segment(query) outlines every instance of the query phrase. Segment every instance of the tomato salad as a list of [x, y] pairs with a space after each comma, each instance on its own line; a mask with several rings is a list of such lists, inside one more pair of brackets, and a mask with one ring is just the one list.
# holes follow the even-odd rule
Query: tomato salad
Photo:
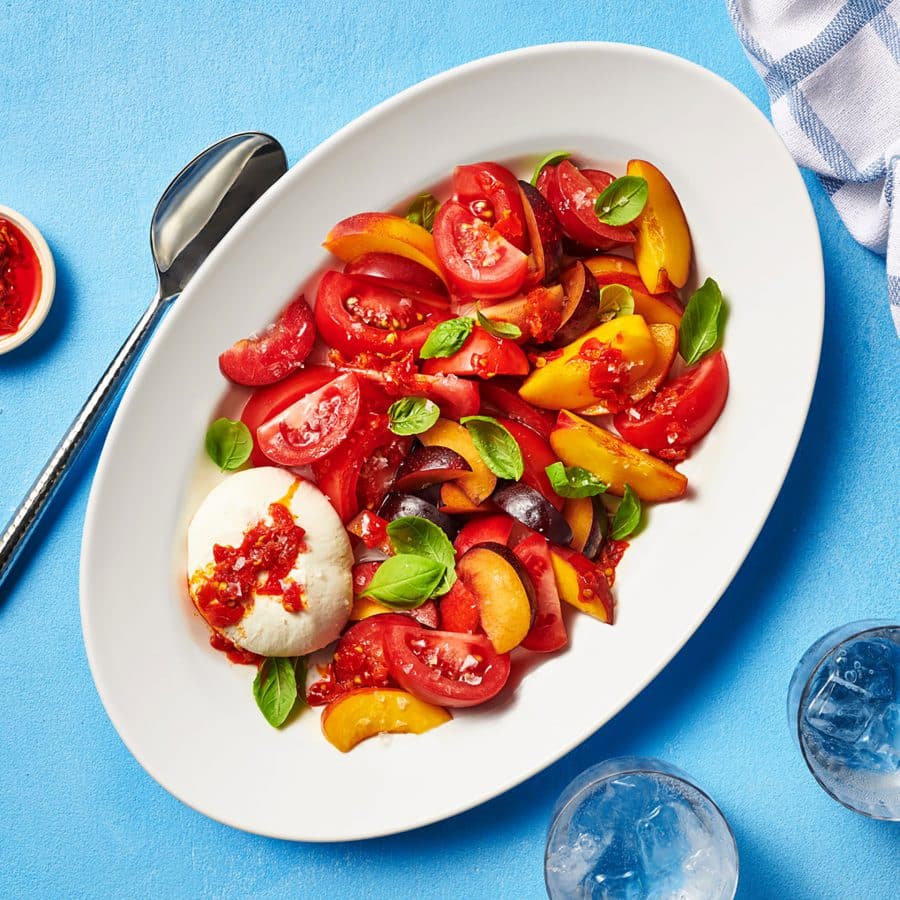
[[[318, 281], [314, 305], [297, 295], [268, 329], [226, 348], [218, 362], [227, 380], [254, 389], [238, 420], [218, 419], [207, 434], [207, 449], [218, 465], [258, 493], [246, 516], [243, 541], [209, 537], [208, 564], [189, 573], [194, 599], [213, 631], [211, 643], [235, 661], [259, 667], [253, 692], [268, 722], [280, 727], [300, 700], [323, 707], [324, 736], [342, 751], [379, 732], [423, 732], [450, 719], [450, 710], [483, 704], [503, 692], [518, 654], [559, 652], [569, 643], [565, 610], [576, 610], [610, 626], [615, 622], [615, 570], [649, 503], [679, 500], [689, 484], [677, 466], [713, 427], [725, 405], [730, 379], [719, 335], [723, 297], [709, 277], [686, 301], [682, 295], [691, 267], [691, 236], [680, 202], [666, 177], [648, 161], [632, 160], [620, 178], [559, 152], [544, 157], [528, 182], [495, 161], [457, 166], [448, 196], [419, 195], [405, 214], [365, 212], [336, 223], [323, 244], [340, 261]], [[252, 616], [260, 604], [299, 637], [270, 642]], [[303, 657], [327, 644], [334, 650], [316, 669], [308, 687]], [[314, 584], [315, 567], [302, 556], [313, 552], [333, 579], [327, 590]], [[303, 516], [321, 493], [323, 509]], [[328, 615], [307, 627], [327, 602]]]

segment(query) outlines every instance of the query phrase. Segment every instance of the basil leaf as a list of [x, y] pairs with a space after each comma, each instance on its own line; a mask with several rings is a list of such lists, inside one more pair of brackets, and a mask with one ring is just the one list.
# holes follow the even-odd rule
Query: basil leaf
[[205, 447], [208, 455], [222, 471], [237, 469], [247, 461], [251, 454], [253, 447], [253, 439], [249, 430], [243, 422], [231, 420], [223, 417], [218, 419], [209, 426], [205, 439]]
[[455, 568], [455, 550], [445, 532], [432, 521], [416, 516], [406, 516], [395, 519], [388, 524], [387, 533], [396, 554], [413, 554], [434, 560], [444, 566], [444, 574], [433, 595], [440, 596], [448, 592], [457, 579]]
[[415, 198], [410, 205], [406, 215], [406, 219], [414, 224], [420, 225], [430, 232], [432, 229], [435, 216], [440, 204], [438, 200], [430, 193], [425, 193]]
[[558, 461], [544, 468], [554, 490], [559, 496], [567, 498], [579, 498], [590, 497], [605, 492], [608, 486], [589, 471], [579, 466], [568, 467]]
[[479, 310], [477, 313], [477, 321], [479, 326], [493, 336], [498, 338], [515, 340], [521, 337], [522, 333], [521, 329], [513, 323], [497, 320], [493, 320], [487, 317]]
[[489, 469], [500, 478], [515, 480], [520, 480], [524, 471], [524, 462], [520, 447], [509, 431], [494, 418], [487, 416], [469, 416], [460, 419], [460, 423], [466, 427], [480, 456]]
[[707, 278], [703, 285], [692, 295], [685, 309], [680, 326], [680, 354], [688, 365], [695, 363], [714, 347], [718, 339], [719, 322], [723, 300], [719, 285], [711, 278]]
[[536, 186], [541, 171], [547, 166], [555, 166], [565, 159], [569, 158], [571, 154], [565, 151], [553, 151], [545, 156], [537, 165], [535, 169], [530, 182], [532, 186]]
[[388, 410], [389, 422], [389, 429], [394, 433], [400, 435], [413, 435], [425, 432], [435, 424], [440, 415], [440, 409], [433, 401], [420, 397], [404, 397], [392, 403]]
[[295, 670], [295, 662], [294, 658], [272, 657], [264, 660], [253, 683], [253, 694], [259, 708], [268, 722], [274, 727], [280, 727], [286, 720], [298, 699], [297, 680]]
[[439, 323], [429, 335], [420, 351], [420, 358], [425, 359], [450, 356], [461, 348], [471, 333], [475, 323], [470, 317], [462, 317]]
[[620, 316], [633, 315], [635, 307], [633, 293], [629, 287], [617, 283], [603, 286], [600, 290], [599, 297], [599, 319], [604, 322]]
[[613, 540], [621, 540], [631, 535], [640, 523], [642, 510], [641, 501], [635, 492], [631, 489], [630, 485], [626, 485], [623, 497], [612, 519], [610, 533]]
[[630, 223], [642, 212], [648, 197], [648, 183], [643, 177], [626, 175], [615, 180], [601, 193], [595, 204], [595, 211], [600, 221], [611, 226], [621, 226]]
[[432, 596], [445, 575], [445, 566], [433, 559], [413, 554], [401, 554], [386, 559], [378, 568], [369, 584], [362, 593], [362, 596], [370, 596], [393, 608], [412, 609], [422, 605], [428, 598]]

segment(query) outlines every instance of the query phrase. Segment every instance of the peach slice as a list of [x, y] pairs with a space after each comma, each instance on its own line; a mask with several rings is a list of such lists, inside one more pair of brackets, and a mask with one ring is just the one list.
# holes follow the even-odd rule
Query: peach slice
[[355, 596], [349, 619], [352, 621], [357, 621], [384, 613], [389, 613], [396, 611], [382, 604], [373, 598], [365, 596]]
[[612, 624], [614, 616], [614, 601], [611, 590], [602, 571], [581, 554], [568, 548], [553, 546], [551, 550], [550, 557], [560, 599], [579, 610], [603, 622]]
[[627, 483], [644, 501], [660, 501], [676, 499], [684, 495], [687, 487], [687, 478], [675, 469], [658, 459], [636, 448], [624, 440], [564, 409], [559, 415], [556, 426], [551, 434], [551, 447], [566, 465], [583, 467], [607, 484], [610, 494], [622, 496]]
[[[678, 332], [674, 326], [667, 324], [652, 324], [650, 330], [656, 349], [656, 357], [650, 369], [629, 387], [629, 391], [632, 401], [636, 402], [644, 398], [659, 386], [667, 377], [676, 356], [678, 344]], [[608, 409], [601, 403], [577, 411], [581, 415], [602, 415], [608, 413]]]
[[596, 403], [599, 399], [590, 388], [590, 362], [579, 357], [580, 348], [589, 340], [596, 340], [620, 350], [631, 364], [630, 378], [634, 380], [642, 376], [653, 364], [656, 351], [651, 334], [644, 320], [639, 316], [623, 316], [597, 326], [563, 348], [554, 356], [533, 371], [518, 390], [521, 397], [536, 406], [548, 409], [582, 408]]
[[466, 552], [457, 565], [457, 573], [477, 602], [482, 628], [498, 653], [509, 652], [521, 643], [529, 633], [534, 620], [536, 605], [536, 595], [528, 572], [516, 556], [506, 546], [495, 543], [478, 544]]
[[541, 286], [533, 288], [524, 294], [480, 309], [482, 313], [488, 319], [508, 322], [518, 326], [523, 333], [518, 342], [523, 343], [530, 338], [539, 338], [542, 342], [546, 337], [548, 322], [551, 329], [557, 317], [561, 315], [565, 302], [563, 287], [558, 284], [545, 287]]
[[449, 482], [442, 485], [440, 489], [440, 495], [439, 508], [440, 512], [453, 515], [470, 515], [480, 513], [496, 512], [496, 507], [491, 500], [485, 500], [478, 504], [473, 503], [466, 493], [455, 482]]
[[631, 259], [613, 254], [601, 254], [584, 261], [595, 277], [607, 273], [621, 273], [639, 277], [639, 271], [636, 264]]
[[399, 216], [383, 213], [361, 213], [345, 219], [335, 225], [329, 233], [322, 246], [345, 262], [351, 261], [367, 253], [392, 253], [424, 266], [443, 280], [432, 235], [426, 229]]
[[570, 526], [573, 535], [568, 545], [591, 560], [599, 553], [608, 528], [608, 518], [604, 504], [599, 496], [567, 499], [563, 509], [563, 515]]
[[645, 178], [648, 184], [648, 199], [643, 211], [637, 221], [638, 231], [634, 248], [635, 260], [642, 279], [651, 295], [664, 292], [674, 287], [683, 287], [689, 276], [692, 252], [690, 232], [682, 207], [672, 186], [663, 174], [652, 164], [643, 160], [630, 160], [627, 166], [627, 174]]
[[[600, 287], [618, 282], [631, 289], [635, 306], [634, 313], [643, 317], [648, 324], [669, 324], [679, 327], [682, 315], [682, 306], [676, 294], [668, 292], [654, 296], [646, 293], [646, 287], [640, 277], [637, 269], [632, 261], [621, 257], [607, 256], [597, 256], [583, 261]], [[627, 266], [608, 262], [611, 260], [619, 260]]]
[[444, 502], [444, 491], [452, 486], [458, 486], [474, 507], [480, 505], [493, 491], [496, 485], [496, 477], [486, 466], [476, 448], [466, 428], [450, 419], [440, 418], [430, 429], [417, 437], [425, 447], [437, 446], [449, 448], [462, 456], [471, 468], [471, 472], [463, 474], [453, 482], [446, 482], [442, 490], [442, 505], [451, 505]]
[[682, 308], [672, 295], [667, 293], [653, 296], [640, 291], [633, 291], [633, 298], [635, 307], [634, 311], [636, 315], [641, 315], [649, 325], [660, 324], [670, 325], [679, 328], [682, 316]]
[[363, 740], [381, 733], [409, 733], [420, 734], [451, 720], [451, 714], [443, 708], [424, 702], [408, 692], [396, 689], [362, 688], [347, 693], [327, 705], [322, 714], [321, 726], [326, 739], [341, 752], [347, 752]]

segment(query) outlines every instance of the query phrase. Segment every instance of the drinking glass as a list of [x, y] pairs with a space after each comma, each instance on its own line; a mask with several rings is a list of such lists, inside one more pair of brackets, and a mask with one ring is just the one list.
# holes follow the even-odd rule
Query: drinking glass
[[900, 822], [900, 622], [865, 620], [838, 627], [815, 642], [802, 657], [792, 677], [788, 695], [788, 721], [810, 771], [825, 791], [848, 808], [873, 818]]
[[551, 899], [594, 898], [601, 900], [657, 900], [674, 897], [683, 900], [733, 900], [738, 880], [738, 856], [734, 837], [725, 818], [710, 797], [692, 783], [686, 773], [662, 761], [650, 758], [624, 757], [603, 762], [586, 770], [569, 784], [555, 806], [549, 830], [545, 856], [545, 883]]

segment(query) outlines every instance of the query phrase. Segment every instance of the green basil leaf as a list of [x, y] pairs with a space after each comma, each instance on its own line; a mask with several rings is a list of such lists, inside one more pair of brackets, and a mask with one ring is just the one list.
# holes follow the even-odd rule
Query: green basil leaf
[[621, 226], [632, 222], [642, 212], [648, 197], [648, 183], [643, 177], [626, 175], [615, 180], [601, 193], [595, 204], [595, 211], [600, 221], [611, 226]]
[[440, 409], [433, 401], [420, 397], [404, 397], [392, 403], [388, 410], [389, 420], [389, 429], [394, 433], [400, 435], [415, 435], [425, 432], [435, 424], [440, 415]]
[[440, 204], [438, 200], [430, 193], [425, 193], [415, 198], [410, 205], [406, 215], [406, 219], [414, 224], [420, 225], [430, 232], [432, 229], [435, 216]]
[[391, 607], [402, 609], [413, 609], [421, 605], [432, 596], [445, 575], [445, 566], [433, 559], [413, 554], [399, 554], [385, 560], [376, 570], [372, 580], [362, 593], [362, 596], [370, 596]]
[[633, 315], [635, 307], [633, 293], [629, 287], [617, 283], [603, 286], [600, 290], [599, 297], [599, 319], [604, 322], [620, 316]]
[[581, 498], [594, 496], [606, 491], [608, 486], [589, 471], [579, 466], [568, 467], [558, 461], [544, 468], [555, 492], [560, 496], [566, 498]]
[[471, 333], [475, 323], [470, 317], [462, 317], [439, 323], [428, 336], [420, 351], [420, 358], [425, 359], [451, 356], [461, 348]]
[[209, 426], [205, 439], [205, 447], [208, 455], [222, 471], [237, 469], [247, 461], [251, 454], [253, 447], [253, 439], [249, 430], [243, 422], [231, 420], [223, 417], [218, 419]]
[[480, 415], [476, 416], [463, 417], [460, 421], [467, 429], [480, 456], [489, 469], [500, 478], [515, 480], [520, 480], [524, 471], [524, 463], [521, 449], [511, 433], [494, 418]]
[[517, 340], [522, 334], [521, 328], [513, 323], [497, 320], [493, 320], [487, 317], [479, 310], [477, 313], [477, 321], [479, 326], [496, 338]]
[[281, 658], [271, 657], [264, 660], [253, 683], [253, 694], [259, 708], [268, 722], [274, 727], [280, 727], [286, 720], [298, 699], [297, 679], [295, 669], [295, 660], [291, 658]]
[[541, 171], [547, 166], [555, 166], [565, 159], [569, 158], [571, 154], [565, 151], [554, 151], [547, 154], [537, 165], [535, 169], [530, 182], [532, 186], [536, 186]]
[[718, 339], [719, 321], [723, 303], [722, 295], [718, 284], [711, 278], [707, 278], [703, 285], [692, 295], [685, 309], [680, 326], [680, 354], [688, 365], [695, 363], [716, 345]]
[[640, 523], [642, 510], [641, 501], [635, 492], [631, 489], [630, 485], [626, 485], [623, 497], [612, 519], [610, 533], [613, 540], [621, 540], [631, 535]]
[[388, 524], [387, 533], [396, 554], [412, 554], [434, 560], [445, 567], [444, 574], [433, 595], [440, 596], [448, 592], [457, 579], [455, 568], [455, 550], [445, 532], [437, 525], [429, 520], [416, 516], [406, 516], [395, 519]]

